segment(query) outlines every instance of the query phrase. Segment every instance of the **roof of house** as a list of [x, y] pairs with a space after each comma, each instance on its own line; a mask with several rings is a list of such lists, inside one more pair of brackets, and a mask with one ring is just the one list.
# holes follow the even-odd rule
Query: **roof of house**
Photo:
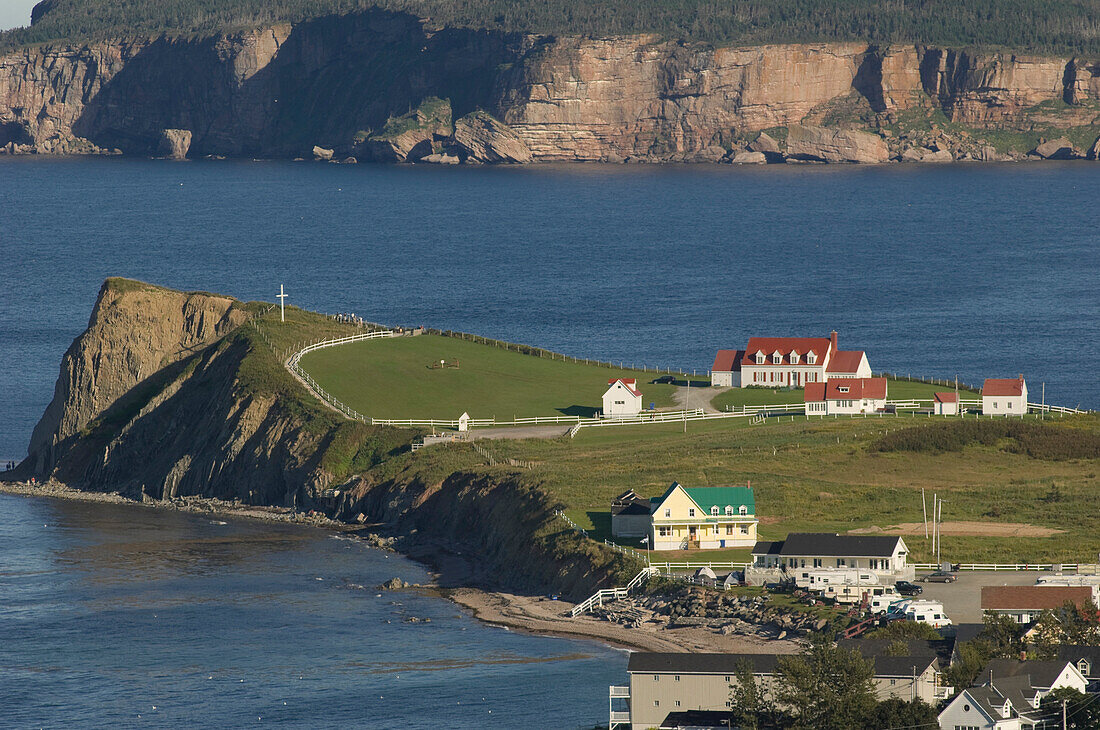
[[619, 516], [642, 515], [647, 516], [651, 514], [650, 506], [646, 503], [637, 502], [633, 502], [624, 506], [617, 506], [613, 505], [612, 512], [614, 516]]
[[1018, 715], [1028, 716], [1028, 712], [1035, 712], [1035, 708], [1028, 701], [1026, 695], [1016, 686], [1010, 683], [997, 682], [992, 685], [966, 688], [965, 693], [982, 712], [992, 719], [997, 720], [1005, 719], [1001, 713], [1001, 709], [1007, 700]]
[[608, 380], [609, 388], [614, 386], [617, 383], [622, 383], [625, 388], [630, 391], [633, 395], [640, 396], [643, 394], [635, 389], [636, 383], [636, 379], [612, 378]]
[[774, 543], [766, 542], [758, 542], [752, 551], [752, 555], [811, 556], [848, 557], [891, 557], [902, 539], [898, 536], [889, 536], [841, 535], [834, 533], [790, 533], [785, 540]]
[[719, 730], [726, 728], [737, 727], [730, 711], [696, 710], [670, 712], [660, 724], [659, 730], [697, 730], [713, 728]]
[[[763, 654], [703, 653], [665, 653], [633, 652], [628, 661], [628, 672], [647, 673], [720, 674], [734, 674], [747, 663], [755, 674], [773, 674], [781, 658], [788, 655]], [[882, 677], [911, 677], [915, 672], [918, 676], [938, 660], [934, 654], [929, 656], [892, 657], [888, 656], [866, 657], [874, 661], [874, 675]]]
[[[898, 641], [893, 639], [881, 639], [853, 638], [838, 641], [839, 646], [859, 651], [864, 657], [872, 657], [877, 656], [886, 657]], [[953, 642], [945, 639], [935, 640], [914, 639], [901, 641], [905, 644], [908, 657], [927, 657], [948, 656]]]
[[1023, 377], [1009, 379], [997, 379], [989, 378], [984, 381], [982, 391], [982, 395], [987, 396], [1019, 396], [1023, 395], [1023, 389], [1025, 382]]
[[722, 486], [684, 487], [677, 482], [673, 482], [662, 496], [650, 500], [658, 504], [664, 502], [677, 487], [681, 487], [702, 511], [704, 515], [710, 514], [711, 508], [717, 506], [720, 514], [724, 515], [725, 509], [727, 505], [738, 511], [740, 506], [746, 506], [748, 514], [755, 514], [755, 507], [754, 494], [751, 487], [733, 486]]
[[954, 392], [934, 392], [934, 400], [939, 403], [958, 403], [958, 394]]
[[784, 364], [789, 364], [785, 358], [793, 351], [798, 353], [801, 361], [811, 350], [817, 356], [819, 365], [829, 351], [831, 343], [829, 338], [758, 337], [751, 337], [743, 353], [741, 362], [745, 365], [757, 365], [754, 358], [757, 352], [762, 352], [768, 357], [764, 364], [771, 365], [771, 356], [776, 350], [784, 356]]
[[[825, 400], [873, 399], [885, 399], [887, 395], [887, 378], [863, 378], [855, 379], [835, 378], [819, 383], [807, 383], [804, 392], [804, 402], [819, 402]], [[841, 389], [847, 387], [847, 392]]]
[[836, 351], [831, 357], [827, 368], [828, 372], [856, 373], [864, 357], [864, 351]]
[[1061, 608], [1068, 600], [1080, 606], [1092, 599], [1092, 588], [1088, 586], [1070, 586], [1030, 585], [1028, 586], [983, 586], [981, 592], [981, 609], [986, 610], [1043, 610]]
[[1094, 646], [1073, 646], [1059, 645], [1057, 649], [1058, 660], [1068, 661], [1076, 663], [1082, 659], [1088, 659], [1093, 666], [1093, 670], [1100, 671], [1100, 647]]
[[716, 355], [712, 368], [712, 372], [732, 372], [741, 370], [741, 361], [746, 351], [740, 350], [719, 350]]
[[1054, 660], [1046, 661], [1030, 660], [1022, 661], [1014, 659], [992, 659], [978, 675], [979, 681], [991, 679], [1000, 687], [1003, 680], [1012, 679], [1026, 679], [1029, 683], [1026, 687], [1045, 689], [1051, 688], [1070, 662], [1066, 660]]

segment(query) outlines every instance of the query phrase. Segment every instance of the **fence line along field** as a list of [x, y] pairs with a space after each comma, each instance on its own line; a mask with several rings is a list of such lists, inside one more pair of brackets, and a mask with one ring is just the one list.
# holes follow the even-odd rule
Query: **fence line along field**
[[645, 406], [674, 407], [675, 384], [654, 382], [660, 374], [533, 356], [487, 344], [432, 334], [413, 337], [401, 337], [354, 343], [307, 353], [299, 364], [327, 391], [352, 408], [373, 418], [420, 419], [455, 419], [464, 411], [474, 418], [502, 418], [561, 415], [592, 416], [598, 411], [610, 377], [636, 378]]

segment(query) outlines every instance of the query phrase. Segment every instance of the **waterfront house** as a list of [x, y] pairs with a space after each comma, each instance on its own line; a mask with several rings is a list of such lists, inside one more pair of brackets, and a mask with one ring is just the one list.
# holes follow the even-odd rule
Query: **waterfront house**
[[887, 396], [887, 379], [883, 377], [877, 378], [838, 378], [819, 383], [807, 383], [804, 390], [805, 414], [810, 415], [822, 415], [876, 413], [885, 409]]
[[959, 414], [959, 401], [958, 394], [954, 392], [936, 392], [933, 399], [934, 411], [935, 415], [939, 415], [950, 416]]
[[1093, 600], [1094, 595], [1092, 586], [1065, 586], [1045, 585], [1005, 586], [983, 586], [981, 592], [981, 610], [1009, 616], [1019, 623], [1026, 624], [1034, 622], [1044, 611], [1061, 608], [1066, 602], [1071, 602], [1080, 608]]
[[1069, 688], [1083, 693], [1087, 685], [1085, 679], [1071, 663], [1063, 661], [1023, 661], [998, 659], [992, 661], [979, 673], [976, 685], [958, 693], [938, 716], [940, 730], [975, 730], [1028, 730], [1042, 726], [1042, 714], [1039, 710], [1042, 699], [1054, 689]]
[[752, 564], [746, 570], [746, 581], [753, 585], [782, 580], [808, 581], [811, 573], [823, 569], [858, 569], [874, 574], [882, 584], [892, 583], [898, 580], [911, 580], [915, 574], [913, 568], [907, 564], [908, 547], [900, 536], [841, 535], [834, 533], [790, 533], [784, 541], [758, 541], [752, 550]]
[[662, 495], [651, 500], [650, 546], [655, 550], [702, 549], [749, 547], [756, 543], [758, 522], [755, 516], [755, 502], [751, 486], [712, 486], [687, 488], [675, 482]]
[[638, 495], [632, 490], [628, 490], [611, 501], [611, 532], [613, 537], [634, 538], [642, 538], [649, 534], [651, 519], [651, 501]]
[[[669, 714], [693, 711], [714, 712], [728, 712], [731, 708], [730, 687], [742, 666], [749, 667], [764, 691], [769, 693], [782, 655], [768, 654], [696, 653], [665, 653], [633, 652], [628, 661], [629, 687], [611, 687], [611, 695], [626, 699], [629, 707], [629, 726], [634, 730], [664, 726]], [[877, 697], [881, 700], [893, 697], [908, 701], [917, 698], [930, 702], [935, 702], [938, 670], [938, 657], [933, 653], [922, 652], [920, 656], [866, 656], [874, 665], [873, 680]]]
[[990, 378], [985, 380], [982, 389], [982, 414], [987, 415], [1022, 415], [1027, 413], [1027, 401], [1028, 393], [1026, 383], [1021, 374], [1015, 379], [996, 379]]
[[642, 411], [642, 393], [636, 389], [636, 379], [613, 378], [608, 381], [609, 386], [603, 397], [603, 417], [608, 418], [624, 418], [637, 416]]
[[828, 338], [766, 337], [750, 337], [744, 350], [722, 350], [718, 352], [711, 370], [711, 385], [739, 387], [804, 387], [807, 383], [822, 382], [834, 378], [867, 378], [872, 375], [865, 351], [839, 351], [837, 331], [833, 331]]

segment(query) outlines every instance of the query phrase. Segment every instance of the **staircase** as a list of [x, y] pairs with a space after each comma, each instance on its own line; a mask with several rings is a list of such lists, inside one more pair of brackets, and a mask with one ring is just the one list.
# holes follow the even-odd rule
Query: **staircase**
[[584, 601], [574, 606], [571, 612], [571, 617], [575, 618], [589, 611], [596, 606], [603, 606], [604, 602], [626, 597], [632, 589], [639, 587], [647, 581], [650, 576], [659, 573], [655, 568], [647, 567], [637, 574], [626, 586], [607, 589], [601, 589]]

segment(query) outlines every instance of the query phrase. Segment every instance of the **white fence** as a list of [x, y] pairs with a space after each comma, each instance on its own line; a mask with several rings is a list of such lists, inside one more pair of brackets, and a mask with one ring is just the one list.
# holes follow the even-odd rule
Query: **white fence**
[[584, 601], [576, 605], [571, 611], [571, 617], [575, 618], [580, 615], [587, 612], [597, 605], [602, 607], [605, 601], [610, 601], [627, 596], [633, 589], [642, 586], [655, 572], [653, 568], [649, 567], [642, 569], [626, 586], [608, 589], [601, 589]]

